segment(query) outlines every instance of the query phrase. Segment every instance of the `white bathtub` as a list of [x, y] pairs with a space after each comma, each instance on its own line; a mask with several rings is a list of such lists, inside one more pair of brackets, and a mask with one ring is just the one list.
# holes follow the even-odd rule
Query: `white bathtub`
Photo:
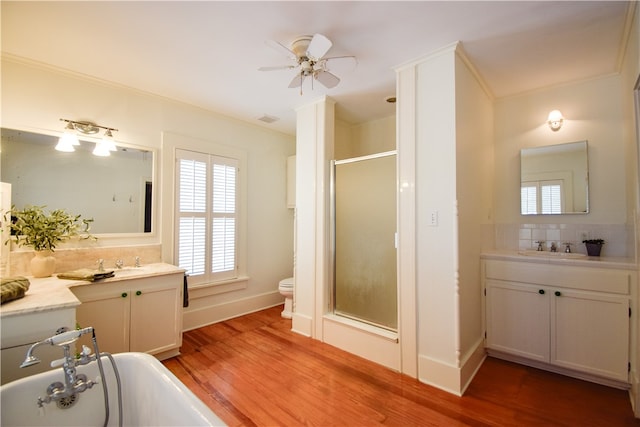
[[[123, 426], [224, 426], [225, 424], [159, 361], [152, 356], [142, 353], [122, 353], [114, 355], [122, 384]], [[64, 382], [63, 368], [57, 368], [50, 371], [17, 380], [0, 387], [1, 409], [1, 423], [2, 427], [17, 426], [103, 426], [105, 418], [104, 398], [102, 385], [98, 384], [80, 394], [75, 405], [67, 409], [59, 409], [54, 401], [44, 405], [44, 411], [37, 406], [38, 397], [45, 397], [47, 388], [54, 381]], [[109, 358], [103, 357], [102, 362], [107, 380], [110, 412], [109, 426], [118, 426], [118, 405], [116, 381]], [[90, 380], [100, 376], [96, 362], [77, 368], [78, 373], [84, 373]]]

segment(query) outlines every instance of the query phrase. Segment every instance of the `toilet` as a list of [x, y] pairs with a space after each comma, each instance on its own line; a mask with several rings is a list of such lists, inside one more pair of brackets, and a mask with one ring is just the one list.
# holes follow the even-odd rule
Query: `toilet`
[[279, 283], [278, 289], [281, 295], [285, 297], [284, 309], [281, 313], [281, 317], [289, 319], [292, 318], [292, 310], [293, 294], [294, 278], [290, 277], [282, 280]]

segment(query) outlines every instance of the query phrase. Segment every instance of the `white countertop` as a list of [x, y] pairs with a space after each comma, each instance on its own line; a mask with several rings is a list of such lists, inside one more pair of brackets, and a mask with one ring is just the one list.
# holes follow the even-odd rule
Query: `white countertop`
[[76, 307], [81, 303], [71, 291], [70, 287], [81, 286], [90, 286], [97, 283], [105, 283], [177, 273], [184, 273], [185, 270], [170, 264], [162, 263], [144, 265], [138, 268], [126, 268], [122, 270], [114, 270], [116, 276], [94, 282], [83, 280], [72, 280], [60, 279], [55, 276], [43, 278], [26, 277], [30, 280], [30, 286], [24, 298], [8, 302], [0, 306], [0, 318], [38, 312]]
[[548, 253], [535, 253], [538, 251], [526, 250], [492, 250], [481, 253], [481, 259], [505, 260], [543, 264], [569, 265], [576, 266], [636, 270], [638, 267], [634, 259], [630, 258], [614, 257], [593, 257], [587, 256], [575, 258], [564, 257], [561, 253], [554, 254]]

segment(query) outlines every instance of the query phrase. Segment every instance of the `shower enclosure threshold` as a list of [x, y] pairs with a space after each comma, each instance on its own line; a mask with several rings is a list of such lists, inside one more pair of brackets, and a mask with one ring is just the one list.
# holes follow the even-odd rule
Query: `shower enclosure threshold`
[[393, 342], [398, 342], [398, 333], [382, 327], [374, 325], [337, 314], [328, 313], [324, 315], [325, 321], [341, 324], [375, 336], [383, 338]]

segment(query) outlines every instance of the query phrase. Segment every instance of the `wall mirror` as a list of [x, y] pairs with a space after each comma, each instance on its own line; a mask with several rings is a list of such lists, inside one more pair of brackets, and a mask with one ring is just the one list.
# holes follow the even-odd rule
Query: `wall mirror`
[[521, 215], [570, 214], [585, 214], [589, 212], [588, 184], [588, 163], [587, 140], [542, 147], [521, 149]]
[[107, 157], [94, 156], [92, 152], [96, 141], [83, 140], [84, 136], [80, 136], [80, 145], [72, 152], [61, 152], [54, 149], [60, 136], [55, 136], [3, 128], [1, 132], [0, 181], [11, 183], [11, 203], [19, 209], [27, 205], [46, 206], [47, 210], [64, 209], [74, 214], [80, 214], [85, 218], [94, 218], [91, 228], [92, 234], [131, 233], [150, 233], [152, 229], [154, 158], [153, 151], [117, 144], [117, 150]]

